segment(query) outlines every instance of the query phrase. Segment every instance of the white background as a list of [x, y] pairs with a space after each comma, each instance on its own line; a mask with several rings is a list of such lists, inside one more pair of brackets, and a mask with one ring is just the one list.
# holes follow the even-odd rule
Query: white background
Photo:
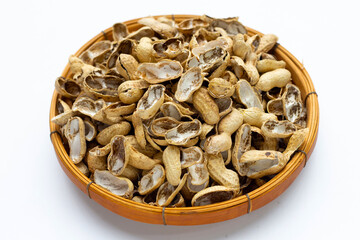
[[[1, 70], [0, 101], [1, 105], [0, 156], [0, 239], [7, 239], [196, 239], [337, 239], [355, 239], [358, 235], [360, 207], [359, 172], [360, 168], [359, 145], [359, 56], [359, 8], [354, 1], [214, 1], [138, 1], [13, 1], [1, 2], [0, 13], [1, 48], [0, 52]], [[169, 14], [205, 14], [216, 17], [238, 16], [242, 23], [264, 33], [276, 33], [280, 43], [303, 62], [313, 81], [320, 101], [320, 129], [317, 144], [307, 166], [285, 193], [261, 209], [233, 220], [209, 225], [186, 227], [152, 225], [135, 222], [112, 213], [88, 198], [69, 180], [58, 164], [49, 136], [48, 118], [51, 98], [54, 88], [54, 81], [61, 73], [70, 54], [74, 53], [91, 38], [114, 23], [150, 15]]]

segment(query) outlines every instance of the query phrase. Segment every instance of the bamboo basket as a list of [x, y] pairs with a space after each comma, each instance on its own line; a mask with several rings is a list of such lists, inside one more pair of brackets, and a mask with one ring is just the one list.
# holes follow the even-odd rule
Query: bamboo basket
[[[268, 182], [262, 186], [245, 195], [223, 202], [215, 204], [197, 207], [165, 208], [138, 203], [115, 195], [95, 184], [91, 184], [91, 180], [82, 174], [70, 159], [62, 143], [61, 137], [57, 134], [50, 135], [59, 163], [63, 170], [70, 179], [79, 189], [101, 205], [113, 212], [127, 218], [137, 221], [154, 224], [179, 225], [198, 225], [219, 222], [235, 218], [260, 208], [276, 198], [284, 192], [299, 174], [304, 167], [314, 148], [316, 143], [319, 124], [319, 108], [317, 96], [315, 92], [313, 84], [309, 75], [303, 66], [293, 55], [280, 45], [278, 45], [275, 50], [276, 57], [285, 61], [287, 65], [287, 69], [291, 72], [293, 81], [301, 89], [303, 101], [306, 97], [307, 117], [307, 127], [309, 127], [309, 133], [301, 147], [302, 152], [296, 152], [284, 169]], [[77, 51], [75, 55], [78, 56], [93, 44], [104, 39], [112, 39], [112, 28], [108, 28], [100, 33], [89, 41]], [[142, 26], [136, 22], [140, 19], [133, 19], [125, 22], [130, 32], [137, 30]], [[50, 119], [54, 117], [56, 113], [56, 102], [59, 95], [54, 91], [51, 104], [50, 113]], [[174, 18], [177, 23], [189, 18], [200, 17], [193, 15], [167, 15], [164, 17]], [[59, 127], [50, 121], [50, 132], [59, 131]], [[69, 65], [66, 66], [61, 76], [65, 77], [70, 76]], [[249, 35], [262, 34], [250, 28], [247, 28]]]

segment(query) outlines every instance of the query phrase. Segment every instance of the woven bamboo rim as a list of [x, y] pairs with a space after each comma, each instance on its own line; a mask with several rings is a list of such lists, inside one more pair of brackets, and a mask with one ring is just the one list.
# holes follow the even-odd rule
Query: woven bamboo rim
[[[82, 174], [70, 159], [62, 143], [62, 140], [59, 134], [51, 134], [50, 136], [59, 162], [63, 170], [75, 185], [92, 199], [113, 212], [130, 219], [146, 223], [172, 225], [196, 225], [213, 223], [232, 219], [258, 209], [273, 200], [284, 192], [287, 188], [295, 179], [304, 167], [314, 148], [316, 143], [319, 124], [319, 108], [317, 94], [312, 94], [315, 90], [313, 84], [309, 75], [303, 66], [293, 55], [280, 45], [275, 48], [275, 55], [287, 63], [287, 68], [292, 74], [293, 81], [301, 89], [303, 101], [306, 97], [307, 117], [307, 125], [309, 128], [309, 133], [305, 141], [301, 147], [302, 152], [296, 152], [284, 169], [268, 182], [262, 186], [247, 194], [231, 200], [211, 205], [198, 207], [174, 208], [163, 208], [135, 202], [115, 195], [102, 188], [95, 184], [92, 184], [91, 180]], [[112, 27], [100, 32], [100, 33], [89, 41], [77, 51], [75, 55], [78, 56], [90, 46], [96, 42], [106, 39], [112, 39]], [[130, 32], [137, 30], [141, 27], [137, 22], [140, 18], [123, 22], [127, 25]], [[162, 15], [166, 17], [173, 18], [177, 23], [189, 18], [200, 17], [195, 15]], [[54, 91], [51, 104], [50, 113], [50, 119], [55, 116], [55, 108], [58, 95], [56, 91]], [[67, 64], [62, 74], [63, 78], [70, 76], [69, 68], [69, 64]], [[50, 121], [50, 132], [59, 131], [59, 127]], [[257, 31], [247, 27], [249, 35], [257, 34], [264, 35]]]

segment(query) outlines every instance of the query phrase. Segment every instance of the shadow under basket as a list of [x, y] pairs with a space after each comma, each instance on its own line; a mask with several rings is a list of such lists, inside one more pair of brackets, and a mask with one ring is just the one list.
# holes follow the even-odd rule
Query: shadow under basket
[[[291, 73], [293, 82], [298, 86], [302, 93], [302, 97], [307, 109], [307, 126], [309, 129], [309, 133], [301, 147], [301, 151], [296, 152], [283, 170], [265, 184], [245, 195], [240, 196], [230, 200], [211, 205], [196, 207], [166, 208], [139, 203], [115, 195], [103, 188], [91, 182], [91, 180], [80, 172], [70, 159], [68, 154], [65, 149], [59, 134], [51, 134], [50, 136], [59, 162], [62, 168], [67, 175], [76, 186], [93, 200], [113, 212], [127, 218], [142, 222], [154, 224], [177, 225], [198, 225], [219, 222], [235, 218], [260, 208], [276, 198], [284, 192], [299, 174], [304, 167], [314, 148], [316, 142], [319, 124], [319, 108], [317, 95], [310, 77], [304, 67], [293, 55], [280, 45], [277, 45], [274, 51], [275, 56], [280, 60], [285, 60], [287, 68]], [[112, 40], [112, 28], [108, 28], [100, 33], [89, 41], [77, 51], [75, 55], [78, 56], [93, 44], [102, 40], [108, 39]], [[127, 26], [130, 33], [138, 29], [142, 26], [137, 23], [139, 19], [136, 19], [124, 22]], [[51, 104], [50, 113], [50, 119], [54, 118], [56, 111], [56, 104], [58, 97], [58, 93], [54, 91]], [[177, 23], [189, 18], [200, 17], [193, 15], [166, 15], [166, 17], [175, 19]], [[50, 121], [50, 132], [55, 133], [59, 131], [59, 127]], [[70, 76], [70, 69], [68, 64], [61, 75], [66, 78]], [[250, 28], [247, 28], [249, 35], [262, 34]]]

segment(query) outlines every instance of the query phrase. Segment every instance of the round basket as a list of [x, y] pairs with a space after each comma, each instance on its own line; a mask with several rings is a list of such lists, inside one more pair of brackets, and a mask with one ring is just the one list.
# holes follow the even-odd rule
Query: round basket
[[[274, 52], [276, 57], [285, 61], [287, 65], [287, 69], [291, 72], [293, 81], [300, 89], [307, 108], [307, 126], [309, 129], [309, 133], [301, 147], [301, 151], [296, 152], [284, 169], [268, 182], [262, 186], [247, 194], [224, 202], [210, 205], [197, 207], [165, 208], [138, 203], [118, 196], [95, 184], [87, 177], [82, 174], [70, 159], [65, 149], [59, 134], [53, 134], [59, 132], [59, 127], [50, 121], [50, 136], [60, 165], [66, 174], [77, 187], [95, 201], [111, 211], [129, 219], [152, 224], [183, 225], [196, 225], [213, 223], [232, 219], [258, 209], [273, 200], [285, 191], [303, 169], [315, 146], [318, 131], [319, 121], [319, 108], [317, 96], [311, 79], [304, 67], [293, 55], [280, 45], [277, 45]], [[77, 51], [75, 55], [78, 56], [93, 44], [104, 39], [112, 39], [112, 28], [108, 28], [100, 33], [89, 41]], [[137, 23], [139, 19], [136, 19], [124, 22], [127, 26], [130, 32], [140, 29], [141, 25]], [[164, 17], [173, 18], [177, 23], [189, 18], [200, 17], [194, 15], [166, 15]], [[58, 94], [54, 91], [51, 104], [50, 113], [50, 119], [54, 117], [56, 113], [56, 105]], [[68, 64], [61, 75], [65, 78], [71, 76]], [[247, 28], [249, 35], [262, 34], [250, 28]]]

